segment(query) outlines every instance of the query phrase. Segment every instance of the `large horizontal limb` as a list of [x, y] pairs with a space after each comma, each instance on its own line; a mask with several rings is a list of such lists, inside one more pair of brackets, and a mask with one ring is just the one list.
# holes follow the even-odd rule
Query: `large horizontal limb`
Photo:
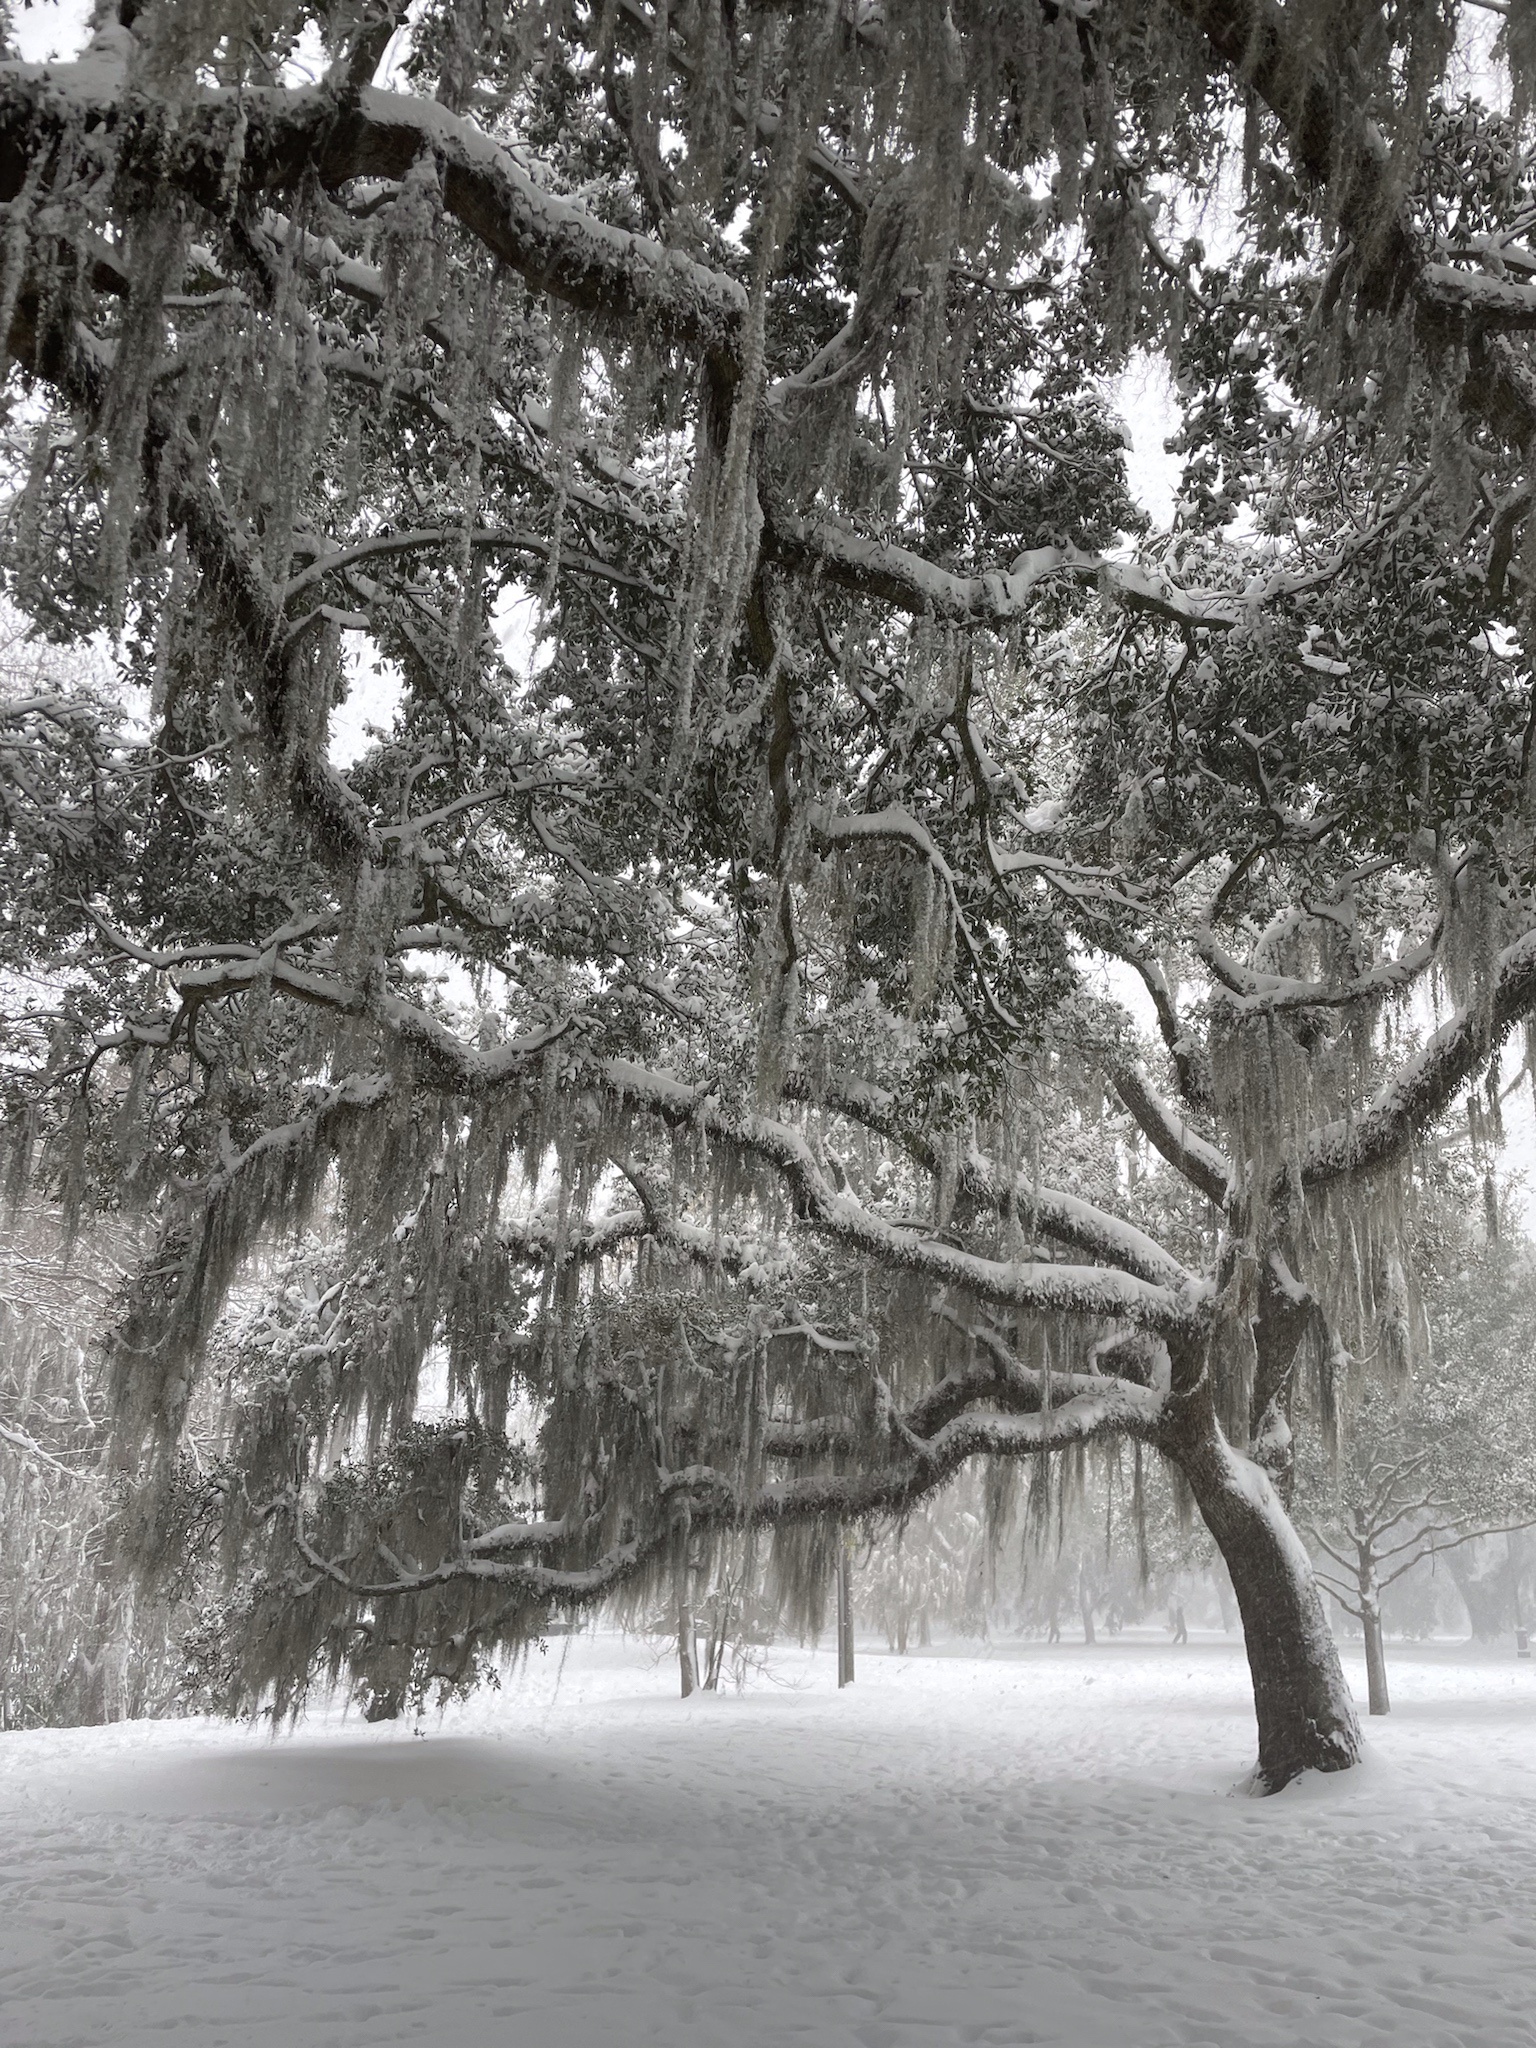
[[[299, 89], [202, 90], [178, 107], [174, 129], [154, 125], [154, 165], [159, 181], [218, 218], [229, 214], [231, 173], [247, 197], [297, 193], [312, 181], [333, 192], [360, 178], [401, 178], [425, 159], [437, 163], [445, 209], [488, 250], [536, 287], [582, 310], [645, 326], [664, 339], [700, 350], [733, 381], [747, 296], [737, 281], [651, 239], [603, 222], [584, 208], [539, 187], [505, 149], [479, 127], [424, 98], [328, 83]], [[16, 198], [38, 154], [59, 142], [83, 117], [119, 132], [128, 149], [149, 145], [152, 111], [128, 90], [129, 37], [115, 29], [110, 47], [101, 39], [77, 66], [0, 65], [0, 201]]]
[[1118, 1216], [1065, 1191], [1033, 1186], [1023, 1174], [1004, 1174], [985, 1156], [972, 1152], [962, 1162], [958, 1182], [965, 1193], [1051, 1239], [1142, 1278], [1150, 1284], [1178, 1291], [1194, 1283], [1194, 1275], [1147, 1233]]
[[530, 1264], [561, 1266], [592, 1263], [617, 1257], [646, 1240], [708, 1270], [735, 1275], [750, 1266], [766, 1267], [772, 1263], [772, 1251], [753, 1241], [664, 1214], [653, 1204], [633, 1208], [615, 1209], [562, 1231], [542, 1216], [505, 1222], [498, 1232], [498, 1242], [507, 1255]]
[[[1153, 1285], [1179, 1292], [1196, 1278], [1151, 1236], [1119, 1216], [1064, 1191], [1033, 1184], [1024, 1174], [1006, 1171], [974, 1147], [959, 1162], [956, 1191], [1003, 1218], [1015, 1218], [1032, 1233], [1088, 1254], [1095, 1262], [1118, 1267]], [[926, 1172], [938, 1173], [941, 1163], [937, 1152], [921, 1133], [904, 1128], [897, 1116], [894, 1098], [876, 1084], [859, 1079], [815, 1085], [801, 1073], [787, 1082], [785, 1095], [843, 1117], [899, 1147]]]
[[[1108, 1391], [1128, 1430], [1151, 1435], [1162, 1412], [1164, 1377], [1154, 1372], [1152, 1385], [1111, 1373], [1045, 1370], [1022, 1362], [995, 1330], [973, 1324], [942, 1304], [934, 1312], [966, 1340], [971, 1354], [964, 1364], [951, 1367], [902, 1414], [891, 1408], [887, 1416], [892, 1450], [926, 1458], [941, 1432], [960, 1417], [980, 1407], [1013, 1415], [1049, 1416], [1075, 1400], [1096, 1400]], [[814, 1453], [839, 1452], [853, 1459], [868, 1448], [868, 1436], [855, 1424], [835, 1418], [814, 1418], [769, 1426], [763, 1445], [769, 1457], [799, 1459]]]
[[1414, 982], [1435, 963], [1442, 929], [1438, 921], [1433, 932], [1423, 942], [1405, 948], [1396, 958], [1381, 961], [1348, 980], [1331, 982], [1314, 981], [1254, 971], [1231, 958], [1206, 927], [1194, 934], [1194, 944], [1222, 985], [1213, 995], [1230, 1014], [1275, 1014], [1306, 1009], [1342, 1009], [1374, 1004]]
[[787, 1189], [802, 1220], [819, 1233], [875, 1259], [883, 1267], [911, 1272], [1006, 1308], [1047, 1310], [1126, 1322], [1159, 1333], [1192, 1333], [1203, 1320], [1208, 1289], [1195, 1279], [1176, 1290], [1113, 1268], [993, 1260], [962, 1251], [909, 1227], [885, 1221], [845, 1193], [836, 1193], [821, 1171], [802, 1132], [776, 1119], [724, 1110], [712, 1091], [616, 1059], [603, 1063], [604, 1084], [627, 1104], [651, 1111], [673, 1125], [693, 1128], [773, 1170]]
[[[776, 1174], [807, 1226], [890, 1269], [910, 1272], [1006, 1308], [1045, 1310], [1131, 1324], [1161, 1334], [1190, 1336], [1201, 1326], [1208, 1306], [1208, 1285], [1187, 1275], [1177, 1287], [1152, 1282], [1120, 1268], [987, 1259], [938, 1241], [918, 1229], [887, 1221], [830, 1185], [802, 1133], [782, 1121], [727, 1108], [712, 1089], [627, 1061], [606, 1059], [585, 1077], [617, 1104], [654, 1114], [673, 1127], [685, 1127]], [[183, 1000], [209, 1001], [244, 992], [264, 978], [273, 990], [338, 1013], [369, 1017], [396, 1041], [410, 1047], [440, 1085], [475, 1096], [528, 1077], [534, 1061], [568, 1026], [555, 1025], [493, 1049], [472, 1048], [436, 1017], [382, 988], [364, 988], [270, 956], [267, 960], [222, 961], [184, 974], [179, 985]]]
[[1536, 1011], [1536, 932], [1533, 928], [1497, 956], [1487, 997], [1463, 1006], [1382, 1088], [1358, 1117], [1334, 1122], [1312, 1133], [1301, 1150], [1301, 1180], [1306, 1192], [1317, 1192], [1346, 1178], [1374, 1171], [1396, 1158], [1447, 1109], [1457, 1094], [1491, 1059], [1513, 1026]]
[[1156, 1397], [1137, 1399], [1147, 1391], [1116, 1380], [1105, 1380], [1094, 1388], [1044, 1412], [1023, 1415], [970, 1411], [953, 1419], [920, 1445], [910, 1464], [892, 1470], [860, 1474], [818, 1475], [768, 1484], [753, 1507], [754, 1522], [778, 1523], [834, 1516], [842, 1520], [904, 1512], [936, 1489], [974, 1457], [1034, 1457], [1119, 1435], [1155, 1442], [1157, 1430]]
[[1248, 600], [1228, 594], [1185, 590], [1161, 573], [1066, 546], [1044, 546], [1019, 555], [1008, 569], [966, 576], [941, 568], [908, 549], [825, 523], [814, 524], [782, 516], [764, 523], [763, 546], [766, 556], [788, 571], [813, 577], [912, 613], [956, 624], [1004, 628], [1027, 616], [1044, 585], [1058, 579], [1097, 586], [1127, 608], [1151, 613], [1181, 627], [1228, 631], [1242, 621]]
[[[728, 1476], [708, 1466], [662, 1475], [664, 1496], [687, 1503], [693, 1529], [766, 1527], [833, 1518], [847, 1520], [904, 1512], [941, 1486], [972, 1457], [1035, 1457], [1119, 1434], [1155, 1441], [1159, 1402], [1145, 1390], [1108, 1379], [1044, 1413], [1021, 1415], [982, 1411], [957, 1415], [927, 1439], [910, 1439], [910, 1455], [886, 1468], [856, 1475], [814, 1475], [766, 1484], [744, 1500]], [[435, 1567], [385, 1580], [355, 1579], [342, 1561], [324, 1558], [308, 1540], [294, 1502], [296, 1544], [309, 1566], [360, 1600], [406, 1597], [457, 1583], [495, 1584], [555, 1606], [584, 1606], [601, 1600], [657, 1563], [672, 1546], [670, 1527], [621, 1542], [584, 1567], [563, 1568], [534, 1558], [554, 1548], [566, 1533], [564, 1521], [513, 1525], [479, 1538]], [[499, 1535], [502, 1556], [489, 1554]]]

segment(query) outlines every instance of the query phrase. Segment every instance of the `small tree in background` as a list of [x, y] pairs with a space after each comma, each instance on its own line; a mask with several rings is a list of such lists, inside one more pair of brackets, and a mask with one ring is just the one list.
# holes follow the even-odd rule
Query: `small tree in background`
[[1002, 1537], [989, 1519], [980, 1475], [965, 1474], [888, 1530], [875, 1532], [866, 1546], [855, 1548], [853, 1591], [858, 1613], [885, 1636], [890, 1651], [904, 1656], [911, 1647], [928, 1647], [936, 1627], [961, 1636], [986, 1636], [996, 1548]]
[[[1427, 1159], [1417, 1182], [1421, 1198], [1412, 1241], [1428, 1341], [1410, 1376], [1400, 1369], [1386, 1335], [1371, 1356], [1347, 1362], [1343, 1451], [1332, 1463], [1315, 1444], [1305, 1458], [1304, 1523], [1326, 1562], [1319, 1566], [1319, 1581], [1362, 1627], [1371, 1714], [1390, 1710], [1384, 1646], [1383, 1596], [1424, 1562], [1527, 1527], [1536, 1521], [1536, 1406], [1531, 1397], [1532, 1358], [1536, 1355], [1536, 1265], [1529, 1242], [1499, 1226], [1507, 1207], [1486, 1160], [1442, 1152]], [[1474, 1099], [1468, 1122], [1476, 1139], [1485, 1110]]]
[[95, 1723], [157, 1710], [172, 1698], [180, 1671], [173, 1618], [149, 1604], [141, 1617], [130, 1590], [106, 1568], [114, 1545], [118, 1500], [104, 1461], [106, 1405], [93, 1345], [123, 1274], [124, 1234], [99, 1225], [71, 1245], [61, 1237], [56, 1218], [29, 1206], [15, 1211], [0, 1239], [0, 1728]]
[[[1383, 1633], [1382, 1600], [1387, 1590], [1425, 1561], [1487, 1536], [1529, 1526], [1533, 1517], [1491, 1527], [1465, 1527], [1466, 1505], [1435, 1487], [1435, 1453], [1424, 1450], [1355, 1464], [1341, 1488], [1334, 1520], [1308, 1530], [1329, 1563], [1318, 1566], [1318, 1580], [1363, 1628], [1370, 1714], [1383, 1715], [1390, 1711]], [[1362, 1438], [1375, 1446], [1383, 1436], [1402, 1439], [1410, 1433], [1400, 1428], [1377, 1433], [1368, 1419], [1361, 1419]]]

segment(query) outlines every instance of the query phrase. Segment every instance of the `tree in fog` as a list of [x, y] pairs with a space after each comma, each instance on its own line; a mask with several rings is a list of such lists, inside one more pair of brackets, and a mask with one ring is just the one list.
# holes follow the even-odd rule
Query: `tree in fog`
[[1349, 1364], [1353, 1386], [1328, 1421], [1344, 1444], [1315, 1443], [1309, 1450], [1304, 1522], [1320, 1556], [1320, 1581], [1362, 1629], [1371, 1713], [1390, 1712], [1384, 1638], [1384, 1595], [1425, 1562], [1443, 1559], [1459, 1587], [1475, 1583], [1461, 1553], [1519, 1533], [1536, 1522], [1536, 1404], [1531, 1400], [1532, 1351], [1536, 1336], [1536, 1271], [1527, 1239], [1511, 1237], [1492, 1167], [1480, 1173], [1461, 1151], [1468, 1139], [1486, 1156], [1485, 1105], [1474, 1096], [1451, 1158], [1431, 1163], [1412, 1249], [1423, 1284], [1427, 1342], [1412, 1378], [1401, 1372], [1385, 1342]]

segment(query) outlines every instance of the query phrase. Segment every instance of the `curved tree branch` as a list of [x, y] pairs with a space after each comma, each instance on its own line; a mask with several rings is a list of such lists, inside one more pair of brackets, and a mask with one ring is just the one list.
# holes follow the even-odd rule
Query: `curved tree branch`
[[1464, 1005], [1381, 1089], [1359, 1116], [1330, 1124], [1310, 1134], [1301, 1149], [1301, 1181], [1306, 1192], [1318, 1191], [1347, 1178], [1371, 1172], [1395, 1158], [1447, 1109], [1458, 1092], [1487, 1064], [1515, 1025], [1536, 1011], [1536, 932], [1533, 928], [1496, 957], [1486, 1000]]
[[1118, 1096], [1157, 1151], [1218, 1208], [1226, 1205], [1232, 1168], [1222, 1153], [1166, 1105], [1140, 1068], [1124, 1064], [1115, 1070], [1111, 1078]]

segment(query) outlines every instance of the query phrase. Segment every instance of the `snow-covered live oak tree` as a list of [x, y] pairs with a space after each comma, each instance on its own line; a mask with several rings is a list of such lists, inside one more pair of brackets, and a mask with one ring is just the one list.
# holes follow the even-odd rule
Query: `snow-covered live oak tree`
[[[1264, 1789], [1355, 1760], [1359, 1728], [1287, 1496], [1290, 1430], [1369, 1332], [1414, 1345], [1414, 1289], [1400, 1250], [1417, 1136], [1485, 1077], [1536, 998], [1526, 618], [1536, 322], [1524, 0], [1498, 21], [1433, 0], [734, 0], [418, 0], [405, 20], [378, 0], [107, 0], [78, 62], [0, 65], [11, 600], [56, 640], [115, 637], [124, 709], [11, 690], [2, 706], [8, 1123], [16, 1184], [152, 1217], [156, 1245], [121, 1300], [109, 1351], [118, 1459], [138, 1481], [121, 1566], [150, 1576], [212, 1527], [231, 1596], [207, 1637], [228, 1700], [292, 1702], [327, 1673], [376, 1698], [469, 1679], [565, 1608], [657, 1597], [745, 1555], [792, 1608], [815, 1608], [843, 1527], [908, 1508], [970, 1460], [1033, 1460], [1119, 1437], [1175, 1467], [1226, 1559], [1247, 1631]], [[1184, 475], [1174, 532], [1149, 549], [1102, 380], [1137, 351], [1177, 368]], [[224, 1451], [199, 1472], [178, 1455], [189, 1405], [220, 1397]], [[380, 728], [362, 752], [339, 745], [340, 706]]]

